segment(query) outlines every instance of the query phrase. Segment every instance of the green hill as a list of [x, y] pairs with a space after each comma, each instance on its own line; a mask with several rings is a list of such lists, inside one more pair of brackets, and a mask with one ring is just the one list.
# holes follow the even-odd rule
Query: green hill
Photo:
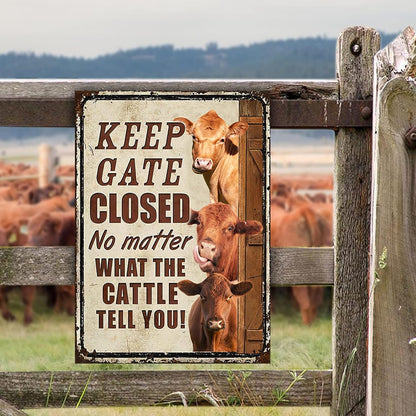
[[[218, 48], [216, 43], [210, 43], [203, 49], [192, 48], [177, 49], [170, 45], [141, 48], [118, 52], [91, 59], [73, 58], [48, 55], [36, 55], [32, 53], [10, 53], [0, 55], [0, 78], [252, 78], [301, 78], [306, 79], [335, 78], [335, 39], [316, 37], [310, 38], [270, 41], [244, 46], [238, 46], [227, 48]], [[384, 44], [392, 39], [394, 35], [384, 35]]]

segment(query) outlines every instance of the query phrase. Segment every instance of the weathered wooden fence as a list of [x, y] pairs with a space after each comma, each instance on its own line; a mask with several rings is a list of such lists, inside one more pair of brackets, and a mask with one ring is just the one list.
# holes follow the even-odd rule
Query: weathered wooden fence
[[373, 143], [374, 147], [374, 176], [372, 218], [372, 265], [370, 275], [370, 314], [369, 341], [368, 414], [386, 414], [409, 415], [416, 412], [416, 305], [416, 99], [416, 37], [413, 29], [407, 28], [398, 38], [375, 56], [375, 86], [374, 103], [375, 115]]
[[[41, 126], [74, 127], [74, 91], [79, 90], [113, 90], [218, 92], [223, 91], [254, 92], [263, 94], [271, 100], [271, 128], [323, 128], [336, 130], [335, 163], [335, 206], [336, 220], [334, 248], [321, 249], [309, 248], [272, 249], [271, 268], [272, 286], [311, 284], [334, 285], [333, 335], [333, 370], [307, 371], [290, 391], [285, 406], [331, 406], [333, 414], [363, 415], [367, 406], [371, 410], [375, 400], [382, 402], [383, 387], [375, 386], [375, 377], [385, 384], [390, 368], [395, 378], [401, 370], [392, 361], [387, 369], [375, 364], [382, 352], [376, 349], [368, 367], [374, 370], [367, 391], [367, 358], [370, 257], [370, 217], [372, 154], [372, 139], [373, 58], [379, 48], [379, 35], [372, 29], [353, 27], [345, 30], [339, 38], [337, 50], [337, 78], [333, 81], [206, 81], [92, 81], [88, 80], [48, 81], [0, 81], [0, 126]], [[169, 393], [180, 391], [187, 395], [209, 386], [225, 395], [231, 394], [227, 371], [168, 371], [164, 372], [142, 371], [114, 372], [70, 372], [0, 373], [0, 398], [18, 408], [43, 407], [52, 376], [49, 406], [60, 406], [70, 383], [81, 391], [72, 392], [78, 397], [90, 376], [87, 392], [83, 399], [84, 406], [138, 406], [154, 404]], [[4, 248], [0, 250], [0, 283], [8, 285], [45, 284], [74, 284], [75, 264], [74, 249], [70, 247], [39, 248]], [[402, 145], [403, 158], [400, 162], [408, 176], [402, 188], [403, 173], [393, 166], [393, 174], [380, 162], [378, 172], [393, 180], [388, 189], [400, 189], [400, 194], [384, 190], [392, 204], [399, 204], [406, 217], [400, 229], [407, 237], [405, 246], [397, 241], [389, 248], [388, 266], [381, 275], [382, 282], [390, 265], [390, 253], [409, 261], [405, 270], [409, 276], [399, 275], [414, 285], [397, 292], [402, 294], [406, 317], [414, 323], [416, 319], [414, 297], [410, 298], [409, 291], [415, 288], [415, 222], [415, 156]], [[288, 385], [292, 379], [288, 371], [257, 370], [246, 380], [254, 397], [261, 397], [264, 405], [274, 405], [273, 388]], [[391, 312], [377, 311], [374, 316], [373, 345], [382, 343], [384, 319]], [[413, 354], [405, 380], [414, 382], [415, 359]], [[414, 102], [397, 97], [397, 106], [413, 106], [411, 113], [415, 117]], [[395, 322], [390, 321], [388, 335], [390, 342], [394, 344]], [[395, 401], [404, 401], [405, 393], [394, 387]], [[382, 305], [386, 295], [376, 293], [373, 304]], [[382, 238], [373, 251], [377, 254], [386, 240]], [[400, 133], [409, 121], [405, 113], [406, 123], [396, 125]], [[403, 91], [412, 91], [414, 101], [414, 87], [402, 87]], [[395, 209], [393, 205], [387, 208], [387, 217]], [[74, 405], [74, 398], [68, 398], [67, 406]], [[387, 221], [387, 227], [396, 227], [396, 223]], [[367, 392], [372, 392], [373, 399], [369, 402]], [[392, 233], [389, 228], [385, 233], [390, 237]], [[405, 382], [398, 385], [405, 391]], [[408, 350], [415, 348], [410, 341]], [[391, 386], [396, 380], [389, 380]], [[385, 291], [390, 293], [390, 285]]]

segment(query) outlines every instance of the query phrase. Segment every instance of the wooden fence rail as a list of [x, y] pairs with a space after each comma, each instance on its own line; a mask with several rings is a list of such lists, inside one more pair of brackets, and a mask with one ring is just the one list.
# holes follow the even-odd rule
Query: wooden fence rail
[[[75, 283], [75, 247], [8, 247], [0, 249], [0, 285], [66, 285]], [[271, 286], [302, 285], [333, 285], [333, 248], [271, 248]]]
[[[228, 399], [236, 394], [235, 388], [241, 391], [240, 397], [245, 405], [270, 406], [276, 404], [276, 390], [287, 388], [294, 378], [288, 371], [253, 371], [245, 380], [244, 389], [240, 384], [243, 379], [243, 372], [235, 371], [231, 374], [227, 371], [106, 371], [89, 372], [85, 371], [73, 372], [28, 372], [0, 373], [0, 390], [5, 400], [17, 407], [36, 408], [45, 406], [49, 393], [49, 407], [61, 407], [65, 397], [69, 391], [66, 407], [74, 407], [88, 381], [88, 391], [81, 403], [86, 406], [137, 406], [154, 405], [172, 402], [182, 404], [180, 396], [171, 394], [180, 391], [191, 404], [199, 395], [199, 403], [204, 402], [203, 393], [210, 394], [215, 398], [224, 400], [221, 404], [226, 405]], [[288, 392], [287, 401], [282, 401], [280, 405], [301, 406], [331, 406], [331, 371], [306, 371], [298, 382]]]

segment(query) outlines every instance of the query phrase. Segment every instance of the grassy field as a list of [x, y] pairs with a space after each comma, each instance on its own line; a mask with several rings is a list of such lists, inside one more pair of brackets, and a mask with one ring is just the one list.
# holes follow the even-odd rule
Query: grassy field
[[[116, 370], [121, 369], [129, 370], [172, 369], [171, 365], [167, 364], [129, 365], [107, 365], [103, 364], [81, 365], [74, 364], [74, 319], [64, 314], [54, 314], [46, 305], [46, 299], [44, 293], [38, 293], [34, 307], [35, 314], [34, 323], [27, 327], [23, 326], [23, 307], [20, 298], [20, 291], [16, 289], [10, 293], [9, 299], [10, 307], [17, 319], [12, 322], [7, 322], [0, 318], [0, 371], [59, 371], [72, 370], [83, 371], [111, 369]], [[282, 298], [279, 302], [276, 313], [272, 314], [272, 346], [271, 365], [262, 365], [262, 368], [285, 369], [326, 369], [331, 368], [331, 320], [328, 305], [323, 305], [317, 320], [309, 327], [302, 324], [300, 314], [293, 310], [286, 298]], [[184, 369], [206, 369], [207, 365], [175, 365], [175, 370]], [[230, 365], [214, 365], [215, 369], [229, 369]], [[254, 369], [259, 367], [251, 365], [240, 365], [245, 369]]]
[[[41, 293], [37, 296], [35, 307], [35, 322], [27, 328], [22, 325], [23, 311], [19, 290], [15, 289], [10, 295], [10, 306], [17, 319], [13, 322], [6, 322], [0, 318], [0, 371], [60, 371], [75, 370], [79, 371], [120, 370], [172, 370], [172, 365], [116, 365], [95, 364], [91, 365], [74, 365], [74, 319], [64, 314], [54, 314], [47, 308], [45, 295]], [[331, 369], [331, 318], [328, 304], [322, 307], [317, 319], [310, 328], [302, 324], [299, 313], [293, 311], [288, 300], [284, 297], [278, 302], [277, 311], [272, 316], [272, 352], [270, 365], [218, 365], [212, 366], [202, 365], [175, 365], [174, 370], [189, 369], [243, 369], [247, 370], [260, 369]], [[323, 409], [281, 409], [262, 408], [257, 409], [251, 408], [243, 409], [232, 408], [220, 410], [216, 409], [216, 415], [294, 415], [322, 415]], [[140, 409], [140, 414], [151, 415], [174, 415], [179, 413], [183, 415], [210, 415], [214, 409], [204, 408], [180, 410], [155, 408]], [[137, 414], [137, 409], [122, 408], [112, 409], [107, 411], [95, 409], [76, 409], [78, 415], [110, 415], [117, 414], [124, 415]], [[30, 415], [52, 415], [56, 414], [71, 415], [76, 410], [29, 410]]]

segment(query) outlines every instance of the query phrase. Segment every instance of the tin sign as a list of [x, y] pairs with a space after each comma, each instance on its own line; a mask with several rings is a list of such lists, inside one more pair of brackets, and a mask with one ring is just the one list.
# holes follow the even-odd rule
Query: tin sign
[[119, 363], [148, 362], [268, 362], [269, 355], [268, 206], [268, 167], [266, 158], [268, 142], [268, 103], [260, 98], [237, 93], [208, 94], [114, 92], [76, 92], [77, 184], [77, 276], [76, 361]]

